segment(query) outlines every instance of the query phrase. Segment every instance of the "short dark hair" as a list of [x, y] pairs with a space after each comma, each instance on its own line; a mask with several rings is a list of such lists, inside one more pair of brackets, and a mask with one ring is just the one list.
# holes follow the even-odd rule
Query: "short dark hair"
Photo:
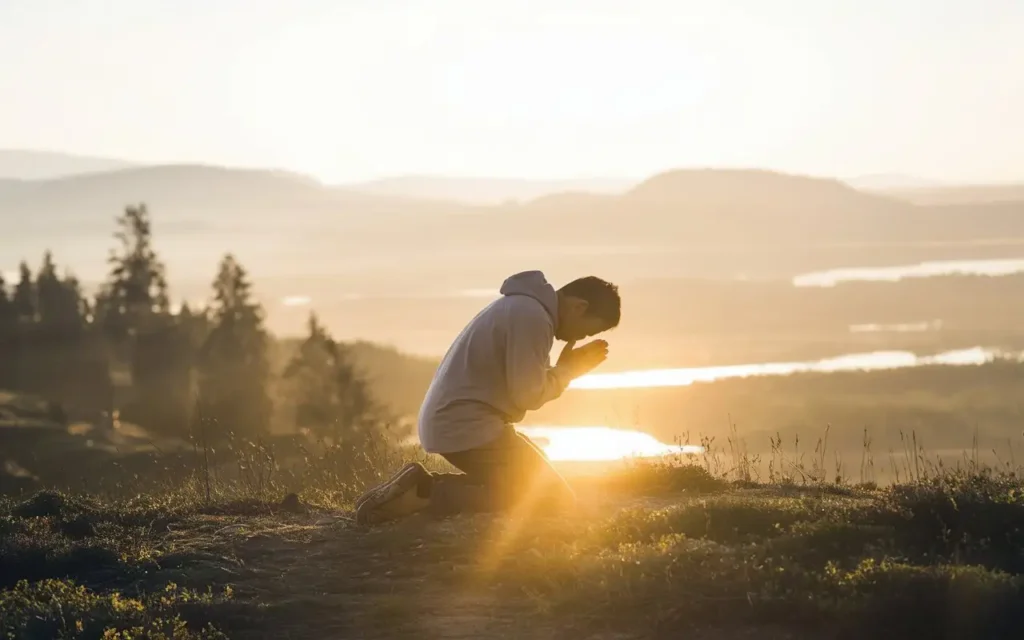
[[588, 304], [588, 313], [608, 322], [610, 328], [617, 327], [620, 321], [621, 311], [621, 301], [617, 286], [596, 276], [587, 276], [570, 282], [559, 289], [560, 293], [585, 300]]

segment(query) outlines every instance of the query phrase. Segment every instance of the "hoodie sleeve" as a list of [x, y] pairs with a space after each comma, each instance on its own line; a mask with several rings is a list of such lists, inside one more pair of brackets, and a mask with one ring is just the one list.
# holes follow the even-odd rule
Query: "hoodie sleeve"
[[506, 361], [509, 396], [517, 407], [525, 411], [536, 410], [548, 402], [561, 396], [570, 380], [550, 365], [550, 353], [554, 340], [554, 331], [550, 318], [538, 306], [538, 313], [517, 315], [509, 324], [506, 334]]

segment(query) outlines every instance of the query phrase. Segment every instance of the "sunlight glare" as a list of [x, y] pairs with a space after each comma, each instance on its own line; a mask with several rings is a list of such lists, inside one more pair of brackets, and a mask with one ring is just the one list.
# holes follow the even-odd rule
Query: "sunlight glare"
[[308, 306], [312, 301], [309, 296], [296, 295], [294, 296], [289, 296], [282, 298], [281, 303], [287, 307], [293, 307]]
[[881, 333], [885, 332], [900, 333], [911, 333], [933, 331], [939, 331], [942, 327], [942, 320], [934, 320], [929, 322], [899, 323], [884, 324], [876, 323], [866, 323], [849, 325], [848, 329], [850, 333]]
[[590, 374], [572, 381], [569, 386], [575, 389], [613, 389], [687, 386], [699, 382], [710, 382], [718, 380], [759, 376], [784, 375], [807, 372], [827, 373], [848, 371], [872, 371], [934, 365], [981, 365], [998, 357], [1023, 359], [1024, 353], [1007, 353], [981, 347], [973, 347], [922, 357], [908, 351], [883, 351], [846, 355], [809, 362], [783, 362], [669, 369], [640, 370], [612, 373]]
[[917, 264], [882, 267], [841, 268], [798, 275], [791, 280], [794, 287], [833, 287], [843, 282], [863, 281], [884, 282], [898, 282], [904, 279], [957, 275], [962, 276], [1007, 276], [1024, 272], [1024, 259], [995, 259], [991, 260], [955, 260], [922, 262]]
[[542, 426], [521, 426], [517, 429], [535, 441], [552, 461], [612, 461], [635, 457], [660, 457], [670, 455], [702, 453], [702, 447], [689, 445], [671, 445], [661, 442], [649, 434], [638, 431], [597, 426], [564, 427]]

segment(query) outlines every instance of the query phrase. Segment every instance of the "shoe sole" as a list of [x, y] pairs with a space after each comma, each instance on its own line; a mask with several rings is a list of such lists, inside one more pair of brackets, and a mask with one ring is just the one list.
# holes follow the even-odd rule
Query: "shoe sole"
[[400, 477], [419, 464], [410, 462], [404, 465], [400, 470], [384, 483], [373, 488], [361, 495], [354, 503], [354, 509], [357, 510], [371, 497], [377, 492], [384, 490], [385, 487], [395, 482]]
[[420, 498], [415, 493], [418, 483], [427, 473], [421, 464], [413, 463], [403, 468], [392, 480], [371, 492], [356, 510], [356, 523], [360, 525], [376, 524], [406, 516], [421, 510], [430, 504], [428, 499]]

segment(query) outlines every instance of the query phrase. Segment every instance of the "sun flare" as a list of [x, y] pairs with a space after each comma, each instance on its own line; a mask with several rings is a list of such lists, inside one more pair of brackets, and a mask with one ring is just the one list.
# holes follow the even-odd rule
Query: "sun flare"
[[661, 442], [649, 434], [638, 431], [597, 426], [564, 427], [544, 426], [523, 426], [518, 429], [537, 443], [553, 461], [613, 461], [634, 457], [643, 458], [660, 457], [670, 455], [700, 453], [702, 447], [687, 445], [672, 445]]

